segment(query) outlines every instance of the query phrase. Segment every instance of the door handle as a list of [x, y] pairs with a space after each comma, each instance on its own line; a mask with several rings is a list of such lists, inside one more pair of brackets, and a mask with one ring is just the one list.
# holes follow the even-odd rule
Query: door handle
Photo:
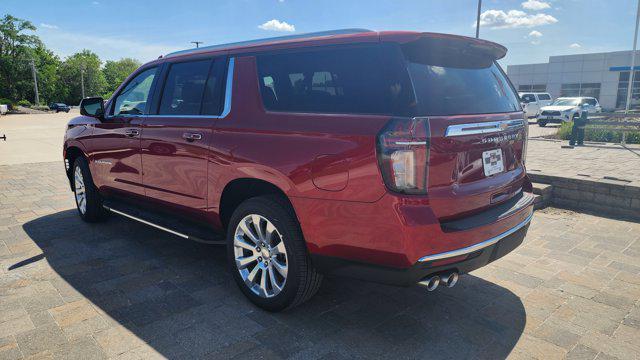
[[135, 129], [126, 129], [125, 131], [125, 135], [128, 137], [135, 137], [139, 136], [140, 133], [139, 130]]
[[199, 133], [183, 133], [182, 137], [186, 140], [190, 142], [197, 140], [201, 140], [203, 136]]

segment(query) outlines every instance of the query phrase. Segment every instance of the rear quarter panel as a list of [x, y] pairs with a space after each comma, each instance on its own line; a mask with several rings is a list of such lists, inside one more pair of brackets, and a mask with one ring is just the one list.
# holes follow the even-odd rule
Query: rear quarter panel
[[386, 190], [378, 169], [375, 147], [376, 134], [388, 120], [389, 116], [374, 116], [269, 112], [264, 110], [259, 90], [255, 60], [254, 56], [236, 57], [231, 113], [216, 122], [212, 139], [209, 175], [209, 206], [215, 210], [218, 206], [225, 185], [237, 178], [258, 178], [273, 183], [289, 196], [333, 200], [373, 202], [381, 198]]

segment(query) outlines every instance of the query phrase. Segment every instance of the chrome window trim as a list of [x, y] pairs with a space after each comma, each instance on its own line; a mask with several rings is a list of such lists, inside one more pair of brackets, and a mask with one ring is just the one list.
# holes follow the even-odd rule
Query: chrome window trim
[[523, 221], [507, 231], [489, 239], [479, 243], [463, 248], [442, 253], [430, 255], [425, 256], [419, 259], [418, 262], [424, 262], [445, 259], [459, 256], [468, 254], [485, 248], [495, 244], [499, 241], [508, 236], [514, 233], [526, 225], [530, 222], [533, 216], [533, 209], [531, 212], [524, 221]]
[[448, 126], [445, 132], [445, 137], [450, 137], [470, 135], [494, 133], [499, 132], [513, 130], [525, 127], [525, 119], [516, 119], [514, 120], [508, 120], [488, 122], [472, 123], [452, 125]]

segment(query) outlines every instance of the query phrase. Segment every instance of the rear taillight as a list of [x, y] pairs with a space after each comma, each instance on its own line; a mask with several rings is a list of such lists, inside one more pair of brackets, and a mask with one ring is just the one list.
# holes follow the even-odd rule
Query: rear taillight
[[427, 183], [429, 152], [429, 144], [430, 132], [428, 118], [394, 118], [389, 121], [379, 134], [377, 141], [378, 161], [385, 184], [392, 191], [408, 194], [427, 194]]

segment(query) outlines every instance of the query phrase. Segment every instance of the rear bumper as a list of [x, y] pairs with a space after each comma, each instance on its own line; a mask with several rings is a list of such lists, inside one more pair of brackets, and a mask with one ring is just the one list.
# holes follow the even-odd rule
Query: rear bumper
[[440, 222], [427, 202], [423, 203], [419, 200], [388, 194], [375, 203], [363, 203], [293, 198], [291, 199], [299, 219], [314, 264], [323, 273], [349, 276], [379, 282], [400, 285], [409, 285], [430, 274], [453, 270], [463, 273], [474, 270], [508, 253], [520, 244], [525, 237], [533, 211], [533, 195], [524, 191], [521, 196], [484, 212], [448, 222]]
[[411, 267], [403, 269], [375, 265], [319, 255], [313, 255], [312, 260], [316, 268], [321, 272], [328, 275], [342, 276], [380, 283], [399, 286], [412, 286], [420, 281], [433, 275], [455, 271], [461, 274], [465, 274], [484, 266], [504, 256], [519, 246], [525, 238], [529, 226], [530, 216], [525, 223], [500, 237], [478, 244], [483, 246], [458, 249], [465, 254], [454, 256], [453, 251], [448, 253], [436, 254], [456, 261], [441, 264], [436, 260], [430, 260], [429, 256], [422, 259]]

